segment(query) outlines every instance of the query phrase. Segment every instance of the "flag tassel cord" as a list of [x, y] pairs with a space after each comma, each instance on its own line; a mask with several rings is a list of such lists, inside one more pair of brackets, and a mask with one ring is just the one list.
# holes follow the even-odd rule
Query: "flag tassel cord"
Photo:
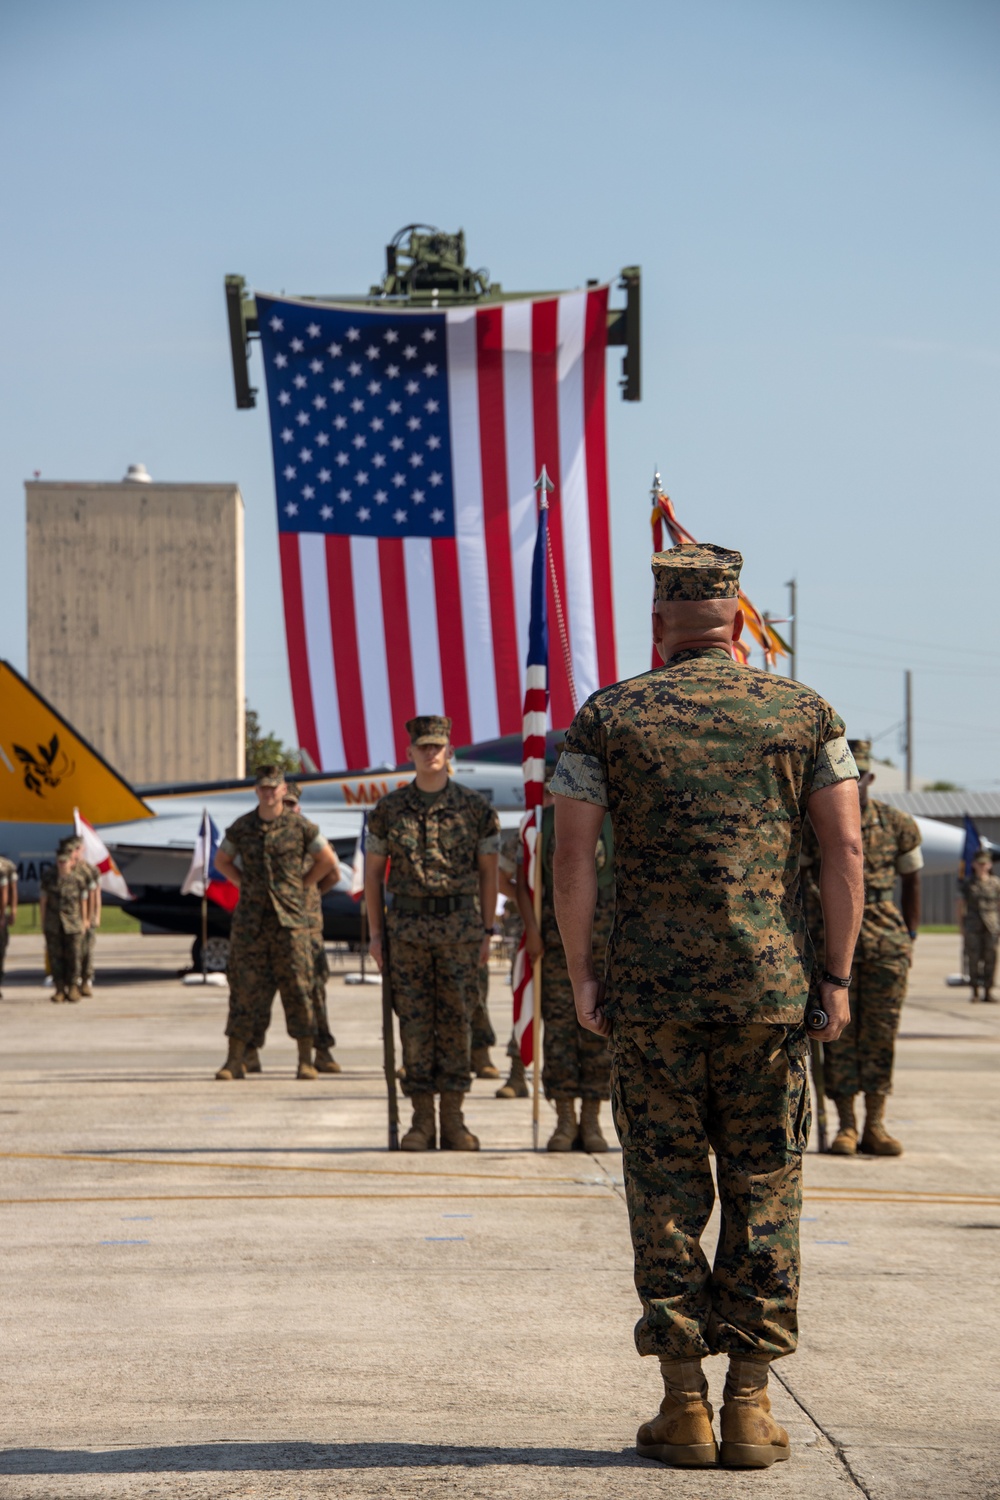
[[[543, 958], [539, 957], [533, 960], [532, 1000], [533, 1004], [532, 1035], [533, 1072], [532, 1087], [532, 1138], [534, 1151], [540, 1150], [540, 1113], [542, 1054], [542, 1004]], [[536, 834], [534, 859], [535, 875], [534, 889], [532, 893], [536, 928], [541, 934], [542, 918], [543, 845], [542, 808], [535, 808]]]
[[573, 712], [575, 714], [579, 705], [573, 667], [572, 656], [552, 547], [551, 534], [546, 532], [546, 548], [550, 579], [552, 586], [557, 626], [570, 694]]

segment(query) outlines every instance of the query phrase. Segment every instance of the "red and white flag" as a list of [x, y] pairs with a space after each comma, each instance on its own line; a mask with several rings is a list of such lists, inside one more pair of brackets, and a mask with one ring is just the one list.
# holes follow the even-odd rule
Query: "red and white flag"
[[82, 817], [78, 809], [74, 808], [74, 818], [75, 832], [83, 841], [84, 857], [87, 863], [95, 867], [100, 872], [100, 884], [103, 891], [116, 896], [123, 900], [133, 900], [133, 895], [103, 841], [89, 822]]
[[605, 423], [608, 286], [551, 297], [441, 310], [335, 305], [256, 296], [272, 433], [286, 628], [298, 741], [321, 769], [360, 768], [405, 760], [405, 721], [416, 714], [449, 714], [454, 744], [462, 746], [517, 731], [521, 721], [530, 610], [529, 580], [536, 525], [535, 478], [544, 463], [555, 485], [550, 516], [551, 711], [555, 725], [568, 726], [580, 701], [616, 678]]

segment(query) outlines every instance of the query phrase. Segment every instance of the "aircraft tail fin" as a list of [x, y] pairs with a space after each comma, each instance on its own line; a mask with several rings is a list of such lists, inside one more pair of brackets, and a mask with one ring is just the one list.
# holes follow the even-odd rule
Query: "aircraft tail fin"
[[8, 662], [0, 660], [0, 821], [72, 825], [77, 806], [92, 824], [123, 822], [154, 815], [151, 810], [127, 782]]

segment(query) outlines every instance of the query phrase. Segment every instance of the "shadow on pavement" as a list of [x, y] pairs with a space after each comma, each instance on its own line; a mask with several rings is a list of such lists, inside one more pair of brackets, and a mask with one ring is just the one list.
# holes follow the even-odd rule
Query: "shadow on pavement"
[[28, 1448], [0, 1451], [0, 1474], [127, 1474], [171, 1472], [337, 1470], [391, 1468], [512, 1466], [562, 1468], [648, 1467], [631, 1449], [461, 1447], [435, 1444], [373, 1443], [333, 1444], [303, 1443], [225, 1443], [132, 1448], [97, 1451]]

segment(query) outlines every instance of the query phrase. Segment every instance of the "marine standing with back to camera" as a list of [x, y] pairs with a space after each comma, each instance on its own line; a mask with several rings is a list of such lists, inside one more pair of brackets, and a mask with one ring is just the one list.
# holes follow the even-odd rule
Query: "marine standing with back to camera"
[[0, 997], [2, 992], [5, 959], [9, 938], [10, 929], [16, 921], [18, 900], [18, 877], [17, 866], [6, 857], [0, 856]]
[[[821, 883], [829, 970], [818, 984], [829, 1024], [813, 1034], [826, 1041], [838, 1036], [849, 1016], [849, 966], [861, 917], [862, 863], [856, 771], [839, 716], [807, 686], [736, 663], [731, 649], [744, 624], [738, 601], [740, 553], [691, 543], [654, 556], [654, 643], [665, 666], [592, 694], [575, 717], [551, 788], [556, 797], [555, 907], [582, 1026], [611, 1037], [613, 1104], [621, 1144], [641, 1315], [635, 1331], [638, 1352], [659, 1357], [665, 1392], [658, 1414], [637, 1433], [638, 1453], [677, 1466], [765, 1467], [790, 1455], [787, 1433], [772, 1418], [767, 1392], [769, 1364], [796, 1349], [802, 1156], [810, 1129], [805, 1014], [812, 956], [797, 888], [800, 846], [807, 807], [824, 854]], [[591, 935], [598, 888], [593, 849], [609, 811], [616, 845], [616, 910], [604, 984], [595, 971]], [[701, 1361], [712, 1353], [729, 1357], [718, 1449]], [[714, 1149], [723, 1222], [712, 1268], [700, 1244], [715, 1200], [709, 1151]]]
[[[837, 1042], [824, 1050], [825, 1090], [837, 1108], [840, 1126], [829, 1150], [834, 1154], [902, 1155], [903, 1145], [887, 1132], [884, 1121], [885, 1106], [892, 1087], [894, 1049], [920, 917], [920, 871], [923, 865], [919, 827], [910, 815], [868, 795], [876, 774], [871, 770], [871, 741], [858, 739], [849, 741], [860, 774], [859, 789], [864, 865], [864, 914], [853, 959], [852, 1018]], [[822, 867], [821, 852], [808, 826], [802, 849], [803, 879], [815, 893], [815, 870]], [[825, 938], [823, 916], [813, 895], [805, 901], [812, 939], [820, 962], [824, 963]], [[866, 1118], [860, 1143], [854, 1103], [859, 1091], [865, 1095]], [[902, 878], [902, 913], [892, 897], [896, 877]]]

